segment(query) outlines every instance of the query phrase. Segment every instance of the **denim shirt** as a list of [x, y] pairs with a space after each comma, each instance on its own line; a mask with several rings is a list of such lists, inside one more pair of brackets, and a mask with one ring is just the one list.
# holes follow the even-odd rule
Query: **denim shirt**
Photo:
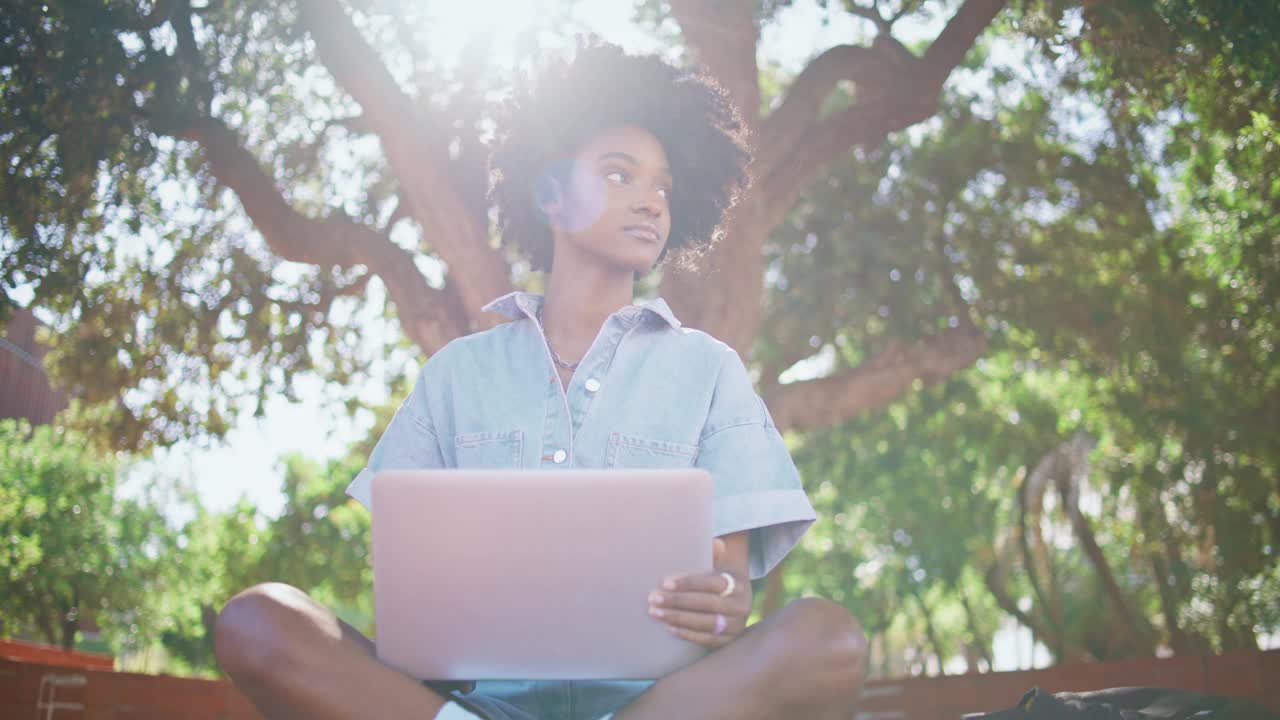
[[[452, 341], [425, 362], [414, 386], [377, 443], [367, 465], [348, 486], [347, 493], [369, 508], [373, 473], [383, 469], [465, 468], [704, 468], [713, 478], [713, 535], [749, 531], [749, 576], [754, 580], [765, 576], [794, 546], [816, 518], [789, 453], [761, 398], [755, 393], [742, 360], [732, 348], [701, 331], [683, 327], [662, 299], [621, 308], [607, 319], [565, 388], [561, 385], [537, 316], [544, 297], [515, 291], [484, 306], [514, 321]], [[596, 718], [629, 702], [653, 683], [646, 681], [481, 681], [475, 691], [549, 717]]]
[[662, 299], [622, 308], [609, 317], [563, 390], [536, 316], [544, 298], [518, 291], [494, 300], [483, 308], [512, 318], [514, 322], [453, 340], [424, 363], [414, 387], [377, 443], [367, 466], [346, 490], [368, 508], [373, 473], [382, 469], [464, 468], [704, 468], [714, 478], [713, 533], [718, 536], [750, 529], [749, 569], [752, 580], [762, 577], [789, 552], [816, 517], [788, 451], [761, 398], [754, 391], [742, 360], [731, 347], [700, 331], [683, 327]]

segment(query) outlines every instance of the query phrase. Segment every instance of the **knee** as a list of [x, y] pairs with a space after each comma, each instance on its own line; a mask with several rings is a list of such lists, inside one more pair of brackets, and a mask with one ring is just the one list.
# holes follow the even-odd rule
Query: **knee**
[[296, 651], [295, 643], [288, 642], [289, 629], [297, 625], [306, 595], [296, 588], [280, 583], [266, 583], [251, 587], [230, 599], [216, 618], [214, 634], [215, 657], [223, 671], [234, 678], [241, 679], [260, 678], [288, 663], [292, 652]]
[[868, 651], [865, 635], [859, 623], [846, 608], [834, 602], [819, 598], [804, 598], [794, 601], [781, 610], [779, 620], [784, 629], [777, 636], [784, 639], [789, 646], [784, 654], [792, 657], [794, 666], [809, 668], [811, 673], [804, 689], [804, 700], [808, 702], [819, 700], [819, 704], [829, 707], [836, 706], [852, 708], [861, 689], [866, 674]]

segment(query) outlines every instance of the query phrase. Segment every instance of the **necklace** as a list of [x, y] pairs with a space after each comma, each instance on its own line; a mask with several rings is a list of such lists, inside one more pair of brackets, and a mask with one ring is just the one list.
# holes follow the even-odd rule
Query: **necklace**
[[[562, 359], [554, 349], [546, 335], [544, 327], [544, 338], [553, 360], [556, 365], [564, 369], [572, 371], [578, 367], [581, 361], [573, 363], [568, 363]], [[539, 325], [542, 326], [542, 309], [540, 306], [537, 313], [537, 320]]]

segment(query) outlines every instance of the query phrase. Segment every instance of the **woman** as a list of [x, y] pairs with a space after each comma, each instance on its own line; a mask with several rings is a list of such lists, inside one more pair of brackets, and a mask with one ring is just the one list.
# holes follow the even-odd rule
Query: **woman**
[[697, 255], [711, 244], [746, 177], [747, 152], [734, 108], [712, 83], [650, 57], [630, 57], [610, 45], [581, 48], [573, 61], [550, 67], [512, 103], [510, 121], [493, 156], [493, 193], [504, 241], [520, 246], [536, 269], [547, 270], [546, 294], [511, 293], [485, 307], [514, 321], [455, 341], [432, 356], [348, 493], [368, 506], [372, 473], [378, 469], [446, 467], [702, 467], [714, 478], [714, 571], [669, 579], [649, 595], [650, 615], [680, 637], [716, 650], [698, 661], [655, 682], [479, 682], [471, 691], [418, 682], [376, 661], [373, 643], [297, 589], [277, 584], [256, 586], [232, 599], [217, 620], [217, 659], [239, 687], [268, 717], [543, 718], [850, 718], [865, 667], [865, 645], [859, 626], [842, 607], [821, 599], [799, 599], [751, 628], [745, 627], [752, 604], [752, 585], [786, 555], [815, 517], [784, 445], [736, 352], [702, 332], [684, 328], [661, 299], [633, 306], [634, 280], [668, 257]]

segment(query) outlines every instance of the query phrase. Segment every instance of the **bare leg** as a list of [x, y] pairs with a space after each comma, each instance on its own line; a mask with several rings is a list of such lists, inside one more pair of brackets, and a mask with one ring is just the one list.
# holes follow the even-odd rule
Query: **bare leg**
[[822, 599], [808, 598], [795, 601], [751, 628], [739, 638], [688, 667], [661, 679], [642, 695], [614, 715], [617, 720], [637, 720], [679, 717], [683, 720], [720, 719], [767, 719], [801, 717], [821, 720], [852, 717], [865, 674], [867, 654], [865, 638], [858, 623], [842, 606]]
[[218, 617], [215, 635], [216, 656], [221, 667], [267, 718], [273, 718], [433, 718], [448, 700], [376, 659], [373, 642], [301, 591], [285, 584], [271, 583], [252, 587], [231, 599]]

